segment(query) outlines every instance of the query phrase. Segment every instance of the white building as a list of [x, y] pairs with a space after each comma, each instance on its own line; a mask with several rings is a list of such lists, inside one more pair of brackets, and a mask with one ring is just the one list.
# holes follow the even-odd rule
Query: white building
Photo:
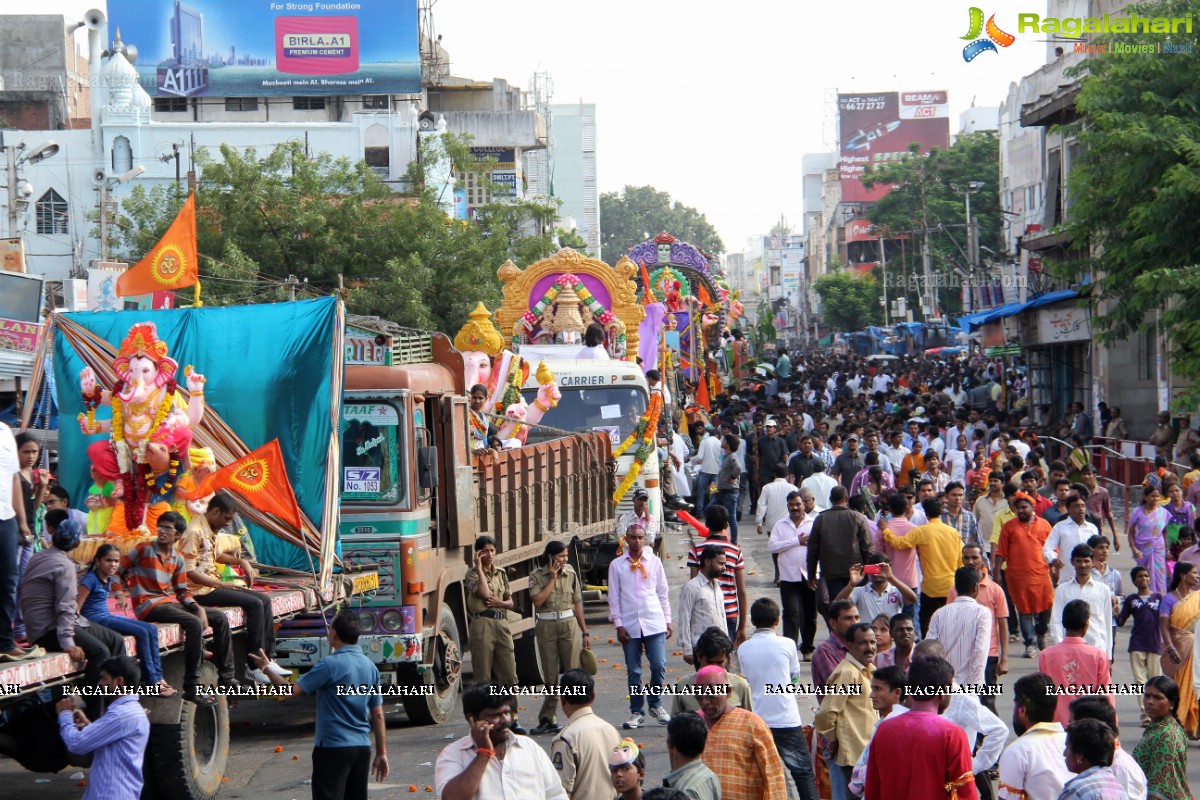
[[552, 156], [549, 179], [550, 194], [561, 201], [560, 218], [571, 217], [579, 223], [578, 234], [587, 241], [589, 256], [601, 259], [599, 194], [597, 184], [596, 141], [596, 104], [582, 103], [549, 105], [551, 117]]

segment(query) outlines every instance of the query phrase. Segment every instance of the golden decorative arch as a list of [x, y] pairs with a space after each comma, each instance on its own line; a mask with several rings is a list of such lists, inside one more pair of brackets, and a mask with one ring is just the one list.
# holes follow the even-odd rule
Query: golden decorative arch
[[608, 309], [624, 323], [626, 340], [626, 359], [634, 361], [638, 352], [639, 326], [646, 316], [645, 310], [638, 302], [636, 285], [633, 278], [638, 272], [637, 266], [625, 256], [613, 267], [597, 259], [592, 259], [570, 248], [564, 248], [557, 253], [539, 261], [522, 270], [509, 260], [496, 273], [502, 282], [503, 304], [496, 312], [495, 321], [504, 339], [505, 347], [511, 349], [515, 326], [522, 317], [541, 297], [531, 297], [534, 285], [549, 274], [571, 274], [592, 276], [602, 282], [611, 297], [612, 307]]

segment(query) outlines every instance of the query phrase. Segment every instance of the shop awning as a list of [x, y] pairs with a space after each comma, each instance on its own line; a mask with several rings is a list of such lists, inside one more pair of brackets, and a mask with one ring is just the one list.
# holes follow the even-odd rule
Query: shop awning
[[1010, 303], [985, 311], [960, 317], [958, 321], [960, 328], [969, 333], [979, 329], [986, 325], [1023, 312], [1066, 300], [1077, 298], [1080, 293], [1075, 289], [1065, 289], [1046, 293], [1023, 303], [1018, 302]]

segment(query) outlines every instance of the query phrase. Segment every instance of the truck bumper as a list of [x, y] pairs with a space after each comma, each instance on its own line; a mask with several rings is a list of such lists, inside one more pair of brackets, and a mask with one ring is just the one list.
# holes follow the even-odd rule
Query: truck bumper
[[[423, 637], [419, 634], [373, 635], [369, 634], [360, 636], [358, 643], [362, 651], [374, 664], [393, 664], [420, 663], [424, 660], [423, 647]], [[327, 637], [303, 637], [281, 638], [276, 643], [278, 655], [275, 660], [282, 666], [304, 669], [310, 668], [331, 652]]]

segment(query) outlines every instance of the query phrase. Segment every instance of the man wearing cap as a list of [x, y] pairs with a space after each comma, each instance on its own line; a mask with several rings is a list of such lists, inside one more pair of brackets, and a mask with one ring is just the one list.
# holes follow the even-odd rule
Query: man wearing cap
[[612, 794], [612, 785], [607, 762], [609, 753], [619, 744], [621, 738], [617, 729], [594, 713], [595, 685], [594, 678], [581, 668], [565, 671], [559, 678], [563, 711], [567, 718], [567, 725], [554, 739], [551, 746], [551, 760], [568, 795], [581, 800], [592, 798], [605, 798]]
[[[584, 648], [590, 649], [591, 643], [583, 613], [581, 583], [577, 574], [568, 562], [567, 546], [561, 541], [553, 540], [547, 543], [544, 553], [546, 564], [535, 569], [530, 578], [530, 589], [535, 612], [535, 637], [543, 673], [542, 678], [548, 684], [556, 680], [560, 674], [579, 667], [580, 637]], [[539, 724], [530, 731], [534, 735], [558, 732], [563, 727], [556, 722], [557, 698], [552, 694], [547, 694], [539, 714]]]
[[852, 434], [846, 438], [844, 451], [835, 459], [833, 467], [830, 472], [831, 476], [838, 479], [842, 486], [849, 490], [854, 478], [865, 465], [865, 461], [859, 450], [859, 439], [857, 435]]
[[776, 466], [781, 465], [786, 468], [788, 463], [788, 450], [785, 440], [778, 435], [778, 421], [773, 417], [767, 417], [764, 426], [765, 434], [759, 438], [757, 443], [758, 453], [758, 482], [760, 486], [766, 486], [774, 480]]
[[618, 517], [616, 531], [619, 540], [624, 538], [626, 530], [635, 522], [641, 524], [645, 532], [646, 538], [646, 546], [653, 550], [660, 533], [660, 525], [658, 519], [648, 511], [648, 492], [643, 488], [634, 488], [632, 494], [633, 510], [624, 512]]
[[715, 484], [723, 456], [720, 432], [710, 424], [705, 426], [706, 435], [699, 445], [696, 453], [688, 462], [699, 465], [696, 480], [696, 514], [702, 513], [714, 498], [710, 493], [709, 487]]

